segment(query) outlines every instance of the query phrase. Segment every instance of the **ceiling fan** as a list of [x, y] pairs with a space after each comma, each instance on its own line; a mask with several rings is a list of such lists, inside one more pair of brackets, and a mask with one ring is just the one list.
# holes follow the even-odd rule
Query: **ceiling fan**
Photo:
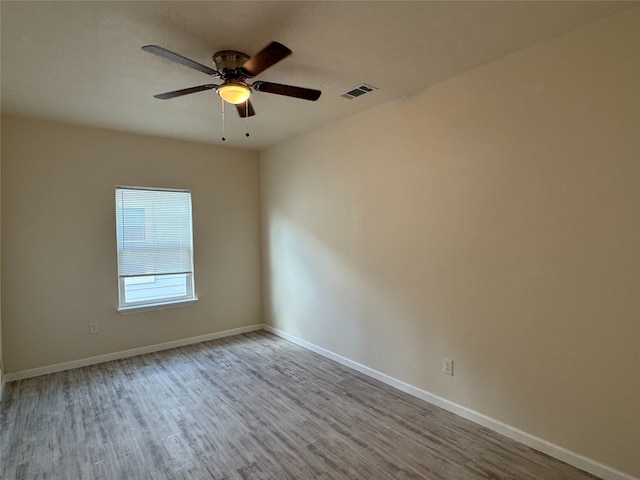
[[248, 79], [255, 77], [278, 62], [289, 56], [292, 52], [289, 48], [280, 43], [274, 41], [251, 57], [244, 53], [233, 50], [223, 50], [213, 54], [213, 61], [217, 69], [213, 69], [183, 56], [156, 45], [147, 45], [141, 49], [199, 71], [222, 80], [222, 84], [206, 84], [160, 94], [154, 95], [155, 98], [164, 100], [202, 91], [214, 89], [223, 100], [235, 106], [241, 118], [256, 115], [250, 100], [252, 90], [314, 101], [320, 97], [321, 91], [307, 88], [262, 81], [248, 83]]

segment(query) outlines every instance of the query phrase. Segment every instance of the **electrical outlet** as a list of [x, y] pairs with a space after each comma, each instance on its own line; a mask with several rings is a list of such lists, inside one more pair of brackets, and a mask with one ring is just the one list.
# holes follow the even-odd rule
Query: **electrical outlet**
[[279, 303], [278, 301], [275, 305], [275, 309], [276, 313], [279, 313], [280, 309], [279, 307]]
[[442, 365], [442, 369], [443, 373], [444, 374], [453, 376], [453, 360], [445, 357], [443, 357]]
[[99, 332], [98, 324], [96, 323], [90, 323], [89, 326], [89, 334], [92, 335], [98, 334]]

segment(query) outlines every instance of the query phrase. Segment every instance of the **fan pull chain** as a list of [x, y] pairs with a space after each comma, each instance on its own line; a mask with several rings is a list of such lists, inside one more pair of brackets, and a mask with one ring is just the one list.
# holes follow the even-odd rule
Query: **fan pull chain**
[[249, 106], [248, 99], [245, 103], [245, 110], [246, 130], [246, 134], [245, 132], [246, 137], [249, 137], [250, 136], [249, 131], [249, 113], [248, 104]]
[[221, 97], [221, 105], [222, 125], [222, 141], [226, 141], [225, 134], [225, 102]]

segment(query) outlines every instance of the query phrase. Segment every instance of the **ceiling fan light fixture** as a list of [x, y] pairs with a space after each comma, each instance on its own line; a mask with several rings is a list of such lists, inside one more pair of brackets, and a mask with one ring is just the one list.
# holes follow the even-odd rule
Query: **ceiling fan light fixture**
[[250, 90], [248, 86], [240, 84], [226, 84], [218, 87], [217, 92], [220, 97], [225, 101], [231, 104], [237, 105], [246, 102], [250, 96]]

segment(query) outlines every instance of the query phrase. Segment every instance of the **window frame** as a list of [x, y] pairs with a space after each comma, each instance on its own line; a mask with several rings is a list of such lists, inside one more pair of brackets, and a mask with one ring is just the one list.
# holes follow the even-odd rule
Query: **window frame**
[[[179, 189], [117, 185], [115, 189], [116, 199], [116, 243], [118, 278], [118, 313], [128, 314], [189, 305], [193, 304], [198, 300], [195, 289], [194, 254], [193, 245], [193, 220], [191, 191], [186, 189]], [[161, 192], [175, 192], [188, 194], [189, 240], [190, 264], [190, 271], [185, 271], [166, 273], [155, 273], [132, 275], [122, 275], [121, 262], [121, 230], [120, 209], [131, 208], [122, 206], [118, 197], [120, 190], [148, 191]], [[131, 278], [166, 277], [172, 275], [185, 275], [185, 282], [186, 294], [166, 298], [157, 298], [134, 301], [126, 301], [127, 288], [125, 284], [126, 280]]]

